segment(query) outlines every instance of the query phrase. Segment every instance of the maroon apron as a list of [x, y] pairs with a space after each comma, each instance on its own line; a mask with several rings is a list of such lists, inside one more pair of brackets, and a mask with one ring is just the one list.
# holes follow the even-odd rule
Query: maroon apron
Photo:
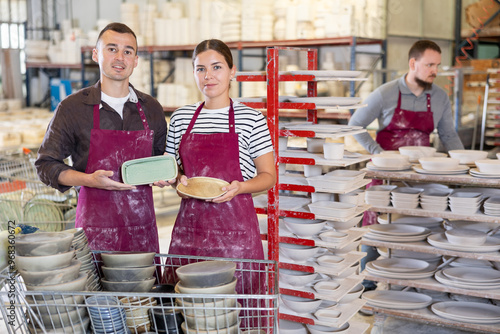
[[[397, 150], [403, 146], [429, 146], [430, 143], [429, 136], [434, 129], [433, 114], [431, 110], [431, 99], [430, 94], [426, 94], [427, 102], [427, 112], [419, 112], [401, 109], [401, 92], [399, 91], [398, 103], [395, 109], [393, 117], [389, 125], [385, 128], [377, 133], [376, 140], [384, 150]], [[368, 211], [364, 214], [362, 226], [377, 224], [377, 216], [376, 212]], [[382, 180], [373, 180], [366, 188], [376, 185], [382, 184]]]
[[[76, 227], [83, 227], [89, 242], [89, 247], [94, 250], [159, 252], [159, 244], [151, 185], [137, 186], [135, 190], [112, 191], [82, 186], [79, 195], [76, 216]], [[109, 170], [114, 172], [112, 179], [121, 183], [121, 164], [128, 160], [151, 156], [154, 131], [150, 130], [145, 115], [139, 101], [137, 107], [144, 126], [144, 130], [136, 131], [106, 130], [100, 128], [100, 118], [99, 105], [94, 105], [93, 116], [93, 126], [90, 139], [89, 155], [85, 173], [90, 174], [98, 170]]]

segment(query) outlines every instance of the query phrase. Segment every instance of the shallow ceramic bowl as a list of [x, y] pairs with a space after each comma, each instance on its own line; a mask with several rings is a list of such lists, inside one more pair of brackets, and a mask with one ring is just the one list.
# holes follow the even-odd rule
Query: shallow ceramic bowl
[[354, 288], [349, 291], [339, 302], [339, 304], [342, 304], [349, 303], [359, 298], [363, 292], [364, 290], [364, 286], [361, 284], [357, 284]]
[[152, 277], [155, 270], [155, 265], [143, 267], [133, 267], [117, 268], [102, 266], [101, 268], [105, 277], [109, 281], [113, 281], [117, 282], [126, 281], [139, 281], [147, 279]]
[[417, 159], [421, 165], [423, 169], [431, 171], [446, 171], [453, 170], [457, 168], [459, 164], [459, 159], [443, 157], [425, 157]]
[[309, 246], [305, 246], [301, 245], [293, 244], [280, 243], [279, 247], [281, 252], [287, 257], [291, 259], [296, 261], [303, 262], [312, 257], [319, 251], [319, 247]]
[[152, 297], [146, 297], [142, 298], [134, 297], [126, 297], [119, 300], [124, 306], [125, 312], [127, 318], [131, 317], [135, 317], [148, 316], [150, 307], [157, 305], [157, 301]]
[[45, 314], [41, 315], [42, 322], [48, 329], [53, 327], [58, 328], [70, 326], [71, 324], [76, 323], [87, 316], [87, 311], [86, 307], [82, 306], [77, 309], [75, 309], [65, 312], [67, 311], [63, 308], [58, 312]]
[[356, 225], [360, 222], [363, 217], [363, 214], [356, 216], [353, 218], [346, 221], [326, 221], [326, 223], [330, 226], [334, 228], [338, 231], [343, 231], [347, 230]]
[[226, 310], [226, 313], [221, 314], [212, 316], [184, 315], [185, 320], [189, 327], [203, 329], [210, 329], [225, 328], [230, 327], [234, 325], [238, 322], [239, 314], [241, 310], [239, 308], [234, 310]]
[[156, 278], [151, 278], [139, 281], [115, 282], [101, 279], [101, 283], [103, 286], [104, 290], [108, 291], [125, 292], [149, 292], [154, 284]]
[[201, 288], [218, 286], [230, 283], [233, 279], [236, 268], [236, 263], [229, 261], [203, 261], [182, 266], [176, 269], [176, 273], [180, 280], [183, 287]]
[[359, 262], [348, 268], [336, 277], [337, 278], [345, 278], [350, 276], [356, 273], [358, 269], [359, 265]]
[[378, 167], [386, 167], [401, 168], [409, 165], [409, 157], [405, 155], [389, 154], [375, 154], [377, 155], [373, 155], [371, 159], [373, 164]]
[[445, 231], [445, 234], [448, 240], [451, 244], [460, 245], [464, 245], [478, 246], [484, 244], [487, 238], [487, 234], [483, 232], [475, 230], [463, 228], [455, 228]]
[[500, 160], [490, 159], [482, 159], [484, 160], [479, 160], [475, 161], [475, 163], [478, 168], [480, 172], [484, 173], [499, 174], [500, 172]]
[[343, 241], [348, 237], [348, 233], [330, 230], [322, 233], [319, 236], [320, 239], [326, 242], [337, 243], [339, 243]]
[[344, 260], [344, 257], [337, 255], [322, 255], [317, 258], [317, 260], [318, 264], [324, 267], [330, 268], [334, 268], [340, 265], [341, 265]]
[[101, 253], [101, 256], [105, 267], [143, 267], [152, 265], [155, 254], [154, 252], [115, 252], [111, 253]]
[[326, 223], [324, 220], [312, 220], [296, 218], [284, 217], [283, 221], [285, 225], [290, 231], [299, 236], [304, 237], [309, 237], [318, 234], [322, 230]]
[[28, 234], [16, 236], [15, 247], [16, 254], [22, 256], [40, 256], [51, 255], [69, 252], [72, 241], [74, 237], [73, 233], [61, 232], [37, 232], [39, 233]]
[[80, 272], [78, 277], [74, 280], [65, 283], [61, 283], [52, 285], [30, 285], [26, 284], [26, 289], [29, 291], [84, 291], [87, 280], [87, 274]]
[[186, 327], [186, 322], [181, 323], [181, 328], [184, 333], [185, 334], [238, 334], [239, 332], [239, 322], [236, 324], [228, 328], [210, 329], [203, 330], [199, 328], [194, 327], [190, 327], [188, 324]]
[[314, 285], [314, 289], [319, 293], [328, 294], [330, 294], [334, 292], [340, 287], [340, 284], [336, 282], [332, 281], [320, 281]]
[[284, 319], [279, 319], [279, 333], [282, 334], [308, 334], [308, 332], [304, 324], [293, 321], [283, 320]]
[[333, 333], [337, 334], [346, 333], [349, 329], [349, 323], [345, 323], [343, 326], [339, 327], [334, 327], [318, 325], [307, 325], [308, 331], [309, 329], [310, 334], [320, 334]]
[[281, 298], [284, 304], [293, 311], [301, 314], [314, 312], [320, 305], [322, 301], [321, 299], [311, 299], [295, 296], [281, 294]]
[[220, 299], [215, 301], [207, 302], [207, 301], [199, 303], [192, 303], [190, 298], [176, 299], [176, 303], [185, 315], [190, 316], [196, 315], [201, 316], [210, 316], [227, 313], [227, 308], [233, 308], [237, 303], [237, 297], [233, 298], [228, 298]]
[[329, 308], [318, 309], [314, 314], [314, 315], [318, 320], [326, 322], [329, 322], [333, 321], [341, 316], [342, 312], [341, 311]]
[[15, 256], [15, 263], [18, 270], [33, 271], [45, 271], [63, 268], [69, 266], [74, 256], [75, 251], [69, 251], [69, 252], [51, 255], [41, 256]]
[[459, 159], [459, 163], [462, 164], [473, 164], [477, 160], [486, 159], [488, 152], [484, 151], [476, 150], [451, 150], [448, 152], [451, 158], [455, 158]]
[[304, 286], [315, 280], [318, 274], [286, 269], [279, 269], [279, 271], [280, 279], [289, 284], [293, 286]]
[[23, 278], [25, 284], [32, 285], [51, 285], [69, 282], [76, 279], [79, 275], [80, 268], [81, 266], [81, 262], [75, 259], [71, 261], [69, 266], [62, 268], [53, 270], [43, 271], [35, 271], [23, 270], [19, 269], [19, 273]]
[[405, 155], [409, 157], [410, 161], [411, 162], [415, 162], [419, 159], [423, 157], [432, 157], [436, 153], [436, 149], [432, 147], [422, 146], [404, 146], [399, 148], [399, 151], [401, 155]]
[[232, 282], [228, 283], [222, 285], [210, 287], [187, 287], [181, 282], [177, 282], [176, 288], [180, 293], [189, 294], [235, 294], [235, 287], [237, 282], [237, 278], [233, 276]]

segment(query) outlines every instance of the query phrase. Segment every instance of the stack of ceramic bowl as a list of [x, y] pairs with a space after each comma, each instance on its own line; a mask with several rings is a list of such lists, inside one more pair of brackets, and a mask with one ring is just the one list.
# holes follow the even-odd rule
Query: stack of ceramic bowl
[[154, 284], [156, 278], [154, 277], [155, 267], [154, 262], [155, 252], [114, 252], [110, 253], [100, 253], [104, 264], [101, 268], [105, 278], [100, 279], [105, 291], [132, 292], [149, 292]]
[[394, 207], [400, 209], [414, 209], [418, 207], [420, 194], [425, 190], [420, 188], [406, 187], [399, 187], [391, 191], [391, 202]]
[[149, 316], [149, 311], [152, 307], [157, 305], [156, 299], [152, 297], [126, 297], [119, 300], [124, 305], [126, 317], [126, 322], [127, 326], [132, 333], [140, 333], [151, 330], [151, 322]]
[[[231, 334], [238, 333], [239, 319], [239, 310], [236, 304], [236, 298], [227, 298], [222, 299], [216, 298], [186, 298], [178, 297], [177, 302], [181, 309], [185, 320], [181, 327], [185, 334], [198, 332], [207, 333], [210, 331], [220, 331]], [[236, 294], [235, 286], [238, 280], [234, 276], [236, 268], [236, 264], [229, 261], [205, 261], [182, 266], [176, 269], [176, 274], [180, 280], [175, 287], [176, 292], [182, 294]]]
[[377, 154], [372, 156], [371, 162], [367, 163], [367, 168], [371, 170], [379, 170], [392, 171], [390, 170], [396, 171], [409, 169], [411, 166], [408, 156], [396, 154]]
[[496, 216], [500, 216], [500, 196], [495, 196], [488, 198], [484, 203], [484, 213], [487, 215]]
[[[87, 278], [87, 274], [78, 272], [82, 263], [74, 258], [74, 251], [70, 250], [73, 234], [64, 232], [42, 232], [33, 234], [21, 235], [16, 238], [16, 256], [15, 260], [16, 266], [25, 283], [27, 291], [84, 291]], [[74, 324], [84, 327], [88, 326], [87, 312], [85, 307], [52, 307], [47, 304], [66, 304], [78, 304], [84, 299], [77, 296], [69, 302], [63, 297], [56, 296], [47, 303], [43, 295], [34, 295], [27, 298], [29, 304], [34, 305], [36, 319], [31, 319], [31, 326], [38, 326], [38, 319], [45, 328], [63, 332]]]
[[374, 206], [389, 206], [391, 201], [390, 194], [391, 191], [397, 188], [397, 186], [391, 185], [375, 185], [377, 186], [372, 186], [366, 190], [365, 195], [365, 202]]
[[125, 310], [117, 297], [104, 295], [97, 295], [86, 298], [85, 302], [89, 312], [92, 325], [93, 333], [98, 334], [106, 334], [110, 333], [117, 334], [128, 334], [129, 330], [126, 326], [126, 317]]
[[449, 196], [449, 207], [453, 213], [462, 214], [476, 214], [480, 208], [483, 198], [481, 193], [475, 192], [463, 192], [457, 191]]
[[77, 228], [68, 230], [64, 232], [73, 233], [74, 237], [72, 242], [71, 247], [75, 252], [76, 257], [82, 264], [79, 271], [87, 274], [87, 282], [86, 286], [88, 291], [100, 291], [101, 287], [98, 272], [97, 274], [97, 269], [93, 261], [93, 254], [88, 246], [88, 240], [83, 229], [81, 228]]
[[420, 205], [424, 210], [433, 211], [446, 211], [448, 207], [448, 196], [451, 194], [452, 190], [430, 189], [426, 189], [420, 196]]
[[400, 155], [404, 155], [409, 157], [409, 161], [412, 162], [418, 162], [419, 159], [425, 157], [433, 157], [436, 152], [436, 149], [432, 147], [420, 146], [404, 146], [399, 148]]

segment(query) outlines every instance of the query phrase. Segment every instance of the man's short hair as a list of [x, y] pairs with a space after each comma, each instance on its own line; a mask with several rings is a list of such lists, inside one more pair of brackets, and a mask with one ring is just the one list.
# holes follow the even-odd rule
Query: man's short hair
[[435, 51], [441, 54], [441, 50], [439, 46], [434, 42], [430, 40], [420, 40], [416, 42], [415, 42], [410, 49], [408, 55], [408, 60], [412, 59], [410, 58], [414, 58], [417, 60], [421, 57], [426, 50], [430, 49]]
[[96, 47], [99, 42], [102, 36], [105, 32], [109, 30], [114, 31], [118, 33], [124, 34], [129, 33], [127, 34], [132, 34], [136, 42], [136, 52], [137, 50], [137, 38], [133, 30], [131, 29], [126, 25], [122, 23], [116, 22], [112, 22], [107, 25], [107, 26], [103, 28], [99, 34], [96, 44]]

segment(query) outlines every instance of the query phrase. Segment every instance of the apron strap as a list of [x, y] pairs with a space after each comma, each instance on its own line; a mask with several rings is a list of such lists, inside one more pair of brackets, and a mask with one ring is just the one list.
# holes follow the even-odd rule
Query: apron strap
[[431, 97], [429, 93], [426, 94], [427, 98], [427, 112], [431, 112]]
[[[93, 108], [93, 129], [100, 129], [100, 111], [99, 104], [95, 104]], [[144, 130], [148, 131], [150, 130], [145, 114], [141, 105], [139, 101], [136, 104], [139, 114], [143, 123], [144, 129]]]
[[[232, 99], [230, 99], [229, 116], [229, 133], [235, 133], [235, 121], [233, 103]], [[198, 108], [196, 110], [189, 125], [184, 134], [185, 136], [189, 135], [205, 103], [206, 102], [202, 102]]]
[[399, 89], [399, 93], [397, 105], [396, 109], [401, 109], [401, 101], [402, 99], [400, 90]]

